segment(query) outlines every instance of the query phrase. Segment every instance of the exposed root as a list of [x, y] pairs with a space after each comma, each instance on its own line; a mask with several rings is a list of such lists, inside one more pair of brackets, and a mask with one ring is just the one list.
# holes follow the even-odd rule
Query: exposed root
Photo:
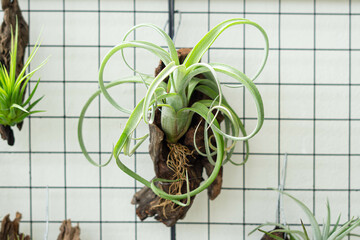
[[[176, 144], [168, 143], [167, 145], [170, 150], [167, 159], [166, 163], [168, 168], [174, 172], [171, 180], [177, 180], [168, 184], [170, 184], [168, 193], [172, 195], [181, 195], [182, 193], [181, 191], [186, 180], [186, 171], [189, 166], [189, 161], [188, 157], [193, 155], [194, 151], [190, 151], [187, 147], [181, 144], [177, 143]], [[162, 208], [163, 214], [166, 219], [166, 211], [174, 211], [181, 206], [176, 204], [170, 200], [159, 198], [158, 203], [153, 208]], [[161, 189], [161, 184], [160, 187]]]

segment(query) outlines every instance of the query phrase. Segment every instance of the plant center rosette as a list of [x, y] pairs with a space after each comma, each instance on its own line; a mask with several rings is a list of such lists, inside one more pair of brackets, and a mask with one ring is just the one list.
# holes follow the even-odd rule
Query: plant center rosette
[[[222, 181], [222, 166], [228, 162], [235, 165], [242, 165], [247, 161], [249, 152], [248, 140], [258, 133], [263, 123], [264, 117], [264, 109], [260, 93], [253, 82], [259, 75], [263, 69], [268, 56], [268, 39], [264, 30], [258, 24], [246, 19], [237, 18], [223, 21], [212, 29], [191, 49], [181, 49], [177, 51], [172, 40], [161, 28], [151, 24], [141, 24], [133, 27], [125, 35], [123, 41], [112, 49], [104, 58], [99, 71], [99, 83], [100, 89], [91, 96], [84, 106], [79, 118], [78, 131], [79, 144], [87, 160], [95, 166], [107, 166], [113, 156], [119, 168], [124, 172], [146, 186], [135, 194], [132, 203], [138, 204], [137, 213], [141, 220], [151, 215], [168, 226], [174, 225], [178, 219], [184, 218], [194, 199], [195, 195], [208, 188], [209, 199], [214, 199], [220, 192]], [[251, 79], [239, 70], [229, 65], [218, 63], [201, 63], [200, 60], [216, 39], [228, 28], [244, 24], [251, 25], [260, 31], [265, 41], [265, 54], [258, 70]], [[84, 144], [82, 126], [86, 111], [93, 100], [100, 94], [104, 95], [107, 100], [117, 109], [123, 113], [129, 114], [128, 120], [113, 150], [112, 155], [106, 163], [100, 164], [91, 158]], [[223, 87], [239, 88], [247, 90], [253, 98], [257, 111], [257, 124], [251, 133], [247, 134], [240, 118], [228, 102], [222, 92]], [[120, 159], [120, 152], [130, 157], [136, 150], [150, 135], [149, 152], [154, 164], [155, 176], [152, 180], [148, 181], [127, 167]], [[142, 48], [157, 56], [161, 61], [155, 72], [155, 77], [137, 71], [128, 64], [123, 53], [124, 48]], [[146, 93], [133, 110], [126, 109], [116, 102], [109, 93], [108, 89], [125, 83], [131, 83], [144, 84], [147, 89]], [[114, 54], [118, 52], [122, 54], [123, 59], [127, 66], [133, 70], [136, 75], [119, 80], [104, 84], [103, 73], [108, 62]], [[166, 41], [168, 51], [153, 43], [138, 40], [128, 41], [127, 38], [135, 29], [150, 28], [156, 32]], [[231, 159], [235, 146], [238, 141], [244, 141], [245, 151], [243, 161], [238, 163]], [[150, 134], [138, 138], [134, 138], [134, 132], [141, 121], [149, 125]], [[221, 83], [217, 75], [219, 72], [235, 80], [237, 82], [229, 86]], [[202, 174], [204, 167], [208, 178], [204, 180]], [[131, 144], [135, 139], [137, 143], [131, 148]]]

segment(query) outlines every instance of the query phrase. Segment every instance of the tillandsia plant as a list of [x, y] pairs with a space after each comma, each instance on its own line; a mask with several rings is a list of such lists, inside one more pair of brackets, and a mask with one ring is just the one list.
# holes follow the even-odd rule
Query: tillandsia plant
[[0, 64], [0, 124], [4, 126], [13, 126], [20, 123], [28, 116], [35, 113], [41, 112], [43, 111], [32, 111], [33, 107], [42, 99], [42, 97], [30, 103], [37, 89], [40, 80], [40, 78], [26, 100], [24, 98], [25, 92], [27, 85], [34, 73], [38, 70], [45, 64], [47, 60], [43, 61], [39, 66], [27, 74], [26, 70], [39, 48], [39, 44], [37, 42], [21, 70], [17, 74], [17, 61], [18, 39], [18, 25], [16, 20], [15, 33], [11, 32], [11, 44], [10, 59], [9, 72], [4, 64]]
[[[122, 42], [109, 51], [103, 60], [99, 72], [99, 82], [100, 90], [93, 94], [86, 103], [80, 115], [78, 127], [78, 136], [81, 149], [88, 161], [96, 166], [105, 166], [110, 162], [111, 158], [105, 164], [100, 164], [91, 158], [87, 151], [83, 139], [82, 126], [86, 111], [93, 100], [102, 93], [109, 102], [118, 110], [129, 115], [128, 120], [113, 150], [112, 155], [116, 159], [117, 167], [146, 186], [135, 194], [132, 203], [139, 205], [136, 211], [141, 220], [149, 216], [153, 216], [168, 226], [175, 224], [177, 220], [183, 218], [193, 201], [195, 195], [208, 188], [208, 195], [213, 200], [220, 192], [222, 181], [222, 165], [229, 162], [235, 165], [242, 165], [247, 161], [249, 152], [248, 140], [258, 133], [263, 124], [264, 116], [264, 110], [261, 95], [253, 82], [259, 75], [263, 69], [268, 57], [268, 38], [264, 30], [256, 23], [246, 19], [234, 18], [222, 22], [209, 31], [196, 45], [193, 49], [181, 49], [177, 51], [171, 38], [160, 28], [152, 24], [141, 24], [133, 27], [125, 35]], [[200, 63], [201, 59], [217, 38], [228, 28], [245, 24], [253, 26], [263, 35], [265, 42], [265, 54], [258, 70], [252, 79], [247, 76], [239, 70], [229, 65], [218, 63]], [[225, 98], [222, 90], [222, 86], [216, 73], [222, 73], [236, 80], [237, 84], [230, 87], [245, 87], [254, 99], [257, 111], [257, 125], [251, 133], [247, 134], [240, 118]], [[150, 141], [149, 152], [154, 164], [156, 177], [150, 181], [145, 179], [127, 167], [120, 159], [120, 154], [131, 156], [149, 135], [138, 138], [134, 138], [134, 132], [141, 121], [149, 125], [150, 132]], [[156, 70], [155, 77], [136, 71], [126, 61], [123, 50], [135, 47], [145, 49], [161, 59], [160, 66]], [[133, 110], [126, 109], [118, 104], [109, 93], [107, 89], [125, 83], [135, 83], [144, 84], [147, 89], [145, 96], [139, 101]], [[133, 70], [136, 76], [122, 79], [105, 85], [103, 75], [108, 62], [114, 54], [120, 52], [126, 65]], [[168, 52], [158, 45], [145, 41], [127, 41], [128, 36], [136, 29], [147, 28], [152, 29], [166, 41]], [[245, 141], [245, 150], [243, 162], [237, 163], [231, 159], [237, 141]], [[208, 177], [201, 185], [203, 168], [205, 168]], [[130, 146], [134, 139], [138, 141], [131, 150]], [[220, 127], [220, 122], [225, 123]]]
[[[3, 21], [1, 25], [0, 32], [0, 61], [6, 68], [9, 72], [11, 60], [10, 58], [12, 33], [14, 30], [15, 25], [19, 24], [19, 29], [17, 51], [17, 62], [16, 77], [22, 69], [24, 64], [24, 60], [25, 50], [29, 41], [29, 30], [28, 25], [22, 15], [21, 10], [19, 6], [18, 0], [2, 0], [1, 5], [3, 12]], [[0, 124], [0, 134], [3, 140], [7, 140], [9, 145], [13, 145], [15, 140], [13, 131], [11, 127]], [[20, 131], [22, 128], [23, 122], [17, 123], [17, 127]]]
[[[281, 192], [296, 202], [298, 206], [300, 206], [308, 218], [311, 226], [312, 238], [310, 238], [308, 231], [301, 220], [302, 231], [298, 230], [292, 230], [289, 226], [282, 224], [272, 223], [268, 223], [261, 225], [253, 230], [249, 235], [258, 230], [262, 232], [271, 239], [279, 240], [283, 240], [285, 238], [279, 237], [278, 233], [285, 233], [290, 240], [311, 240], [309, 239], [318, 240], [340, 240], [350, 235], [360, 237], [355, 234], [351, 234], [352, 231], [360, 225], [360, 218], [353, 218], [340, 226], [340, 214], [332, 228], [331, 219], [331, 212], [329, 203], [327, 200], [327, 216], [325, 221], [322, 225], [322, 229], [310, 209], [302, 202], [286, 192]], [[265, 226], [276, 226], [277, 228], [271, 232], [267, 232], [260, 229]]]

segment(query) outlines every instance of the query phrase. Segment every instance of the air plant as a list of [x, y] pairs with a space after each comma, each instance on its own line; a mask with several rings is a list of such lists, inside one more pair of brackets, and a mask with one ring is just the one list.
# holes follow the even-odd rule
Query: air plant
[[25, 92], [27, 85], [34, 73], [38, 70], [45, 64], [47, 60], [43, 61], [37, 68], [26, 74], [26, 70], [39, 48], [38, 41], [35, 45], [33, 49], [19, 74], [16, 76], [17, 61], [16, 60], [17, 56], [18, 36], [18, 24], [16, 24], [15, 31], [15, 37], [12, 31], [11, 34], [11, 43], [10, 62], [9, 73], [4, 65], [0, 64], [0, 124], [7, 126], [13, 126], [23, 121], [28, 116], [35, 113], [41, 112], [43, 111], [32, 111], [33, 107], [43, 98], [41, 97], [30, 104], [38, 86], [40, 78], [26, 100], [24, 98]]
[[[171, 38], [160, 28], [152, 24], [141, 24], [133, 27], [125, 35], [122, 42], [109, 51], [102, 61], [99, 72], [99, 90], [91, 96], [84, 106], [80, 115], [78, 127], [78, 138], [81, 149], [88, 161], [96, 166], [106, 166], [111, 161], [111, 157], [104, 164], [100, 164], [90, 157], [84, 143], [82, 130], [83, 122], [87, 108], [96, 97], [101, 94], [119, 111], [130, 116], [112, 152], [118, 166], [121, 170], [143, 184], [159, 197], [184, 207], [190, 204], [192, 197], [209, 187], [218, 176], [223, 164], [229, 162], [239, 166], [247, 162], [249, 151], [248, 140], [258, 133], [263, 124], [264, 118], [264, 110], [261, 95], [253, 82], [262, 71], [267, 60], [269, 43], [265, 31], [257, 23], [241, 18], [234, 18], [222, 22], [208, 32], [187, 55], [181, 62], [177, 51]], [[253, 79], [247, 76], [239, 70], [229, 65], [218, 63], [200, 63], [201, 59], [221, 33], [230, 27], [243, 24], [252, 25], [261, 32], [265, 41], [265, 53], [261, 64]], [[164, 134], [168, 155], [166, 163], [166, 167], [177, 174], [166, 178], [159, 176], [157, 167], [155, 166], [157, 177], [149, 181], [145, 179], [127, 167], [120, 159], [120, 153], [131, 156], [149, 135], [137, 138], [138, 142], [130, 149], [131, 142], [135, 139], [133, 136], [138, 124], [142, 121], [150, 126], [150, 135], [152, 125], [156, 124]], [[225, 98], [222, 90], [222, 86], [231, 87], [245, 87], [254, 99], [257, 111], [257, 125], [251, 133], [247, 134], [240, 118]], [[136, 71], [127, 63], [123, 51], [127, 48], [143, 48], [161, 59], [164, 68], [155, 77]], [[137, 83], [144, 84], [147, 89], [145, 96], [139, 101], [133, 110], [126, 109], [116, 102], [109, 93], [108, 89], [126, 83]], [[114, 54], [120, 52], [123, 58], [127, 66], [138, 75], [115, 81], [105, 85], [103, 75], [108, 62]], [[150, 28], [160, 35], [167, 42], [168, 52], [158, 45], [145, 41], [128, 41], [127, 38], [135, 29]], [[196, 176], [189, 171], [199, 159], [191, 163], [187, 160], [195, 153], [200, 158], [205, 158], [212, 166], [207, 180], [202, 184], [191, 186], [191, 179], [201, 179], [201, 173]], [[231, 159], [237, 141], [244, 141], [246, 151], [243, 162], [237, 163]], [[236, 80], [238, 83], [230, 86], [221, 84], [216, 73], [222, 73]], [[185, 145], [183, 140], [191, 127], [194, 131], [190, 141], [193, 149]], [[172, 190], [164, 191], [162, 185], [179, 185]], [[204, 136], [203, 143], [197, 141], [200, 130]], [[223, 118], [225, 129], [221, 129], [220, 122]], [[200, 121], [194, 121], [197, 117]]]
[[[285, 192], [280, 192], [287, 196], [296, 202], [301, 208], [307, 216], [310, 222], [312, 235], [314, 235], [310, 239], [308, 232], [301, 219], [302, 231], [298, 230], [292, 230], [289, 226], [282, 224], [273, 223], [269, 223], [263, 224], [253, 230], [249, 235], [258, 230], [264, 233], [273, 239], [278, 240], [283, 240], [283, 238], [276, 236], [275, 233], [286, 233], [290, 240], [308, 240], [312, 239], [317, 240], [339, 240], [343, 239], [349, 235], [358, 236], [350, 233], [360, 225], [360, 218], [353, 218], [342, 225], [340, 225], [340, 214], [334, 226], [331, 228], [331, 212], [329, 203], [327, 200], [327, 215], [326, 220], [323, 224], [321, 228], [315, 217], [309, 208], [302, 202], [291, 195]], [[270, 232], [267, 232], [260, 229], [265, 226], [275, 226], [278, 228]]]

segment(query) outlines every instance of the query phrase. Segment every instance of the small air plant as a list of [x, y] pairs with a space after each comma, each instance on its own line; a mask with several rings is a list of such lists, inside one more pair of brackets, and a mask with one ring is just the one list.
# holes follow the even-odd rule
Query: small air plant
[[18, 36], [18, 24], [15, 25], [15, 37], [12, 31], [11, 34], [11, 43], [10, 60], [9, 73], [4, 64], [0, 64], [0, 124], [4, 126], [13, 126], [23, 121], [28, 116], [35, 113], [41, 112], [43, 111], [32, 111], [33, 107], [43, 98], [41, 97], [30, 104], [38, 86], [40, 79], [37, 82], [27, 99], [24, 99], [25, 92], [27, 85], [34, 73], [38, 70], [45, 64], [47, 60], [43, 61], [39, 66], [32, 71], [26, 74], [26, 70], [39, 48], [38, 41], [35, 45], [19, 74], [16, 77], [17, 65], [16, 57], [17, 59]]
[[[80, 115], [78, 127], [78, 138], [81, 149], [88, 161], [96, 166], [105, 166], [110, 162], [111, 158], [105, 163], [101, 165], [89, 156], [83, 140], [82, 127], [85, 114], [88, 107], [97, 96], [102, 93], [109, 102], [119, 111], [130, 116], [112, 152], [120, 169], [146, 186], [134, 196], [133, 204], [140, 204], [136, 212], [142, 220], [148, 216], [154, 216], [169, 226], [173, 225], [179, 218], [183, 218], [195, 195], [210, 187], [209, 195], [212, 200], [220, 193], [222, 179], [222, 165], [228, 162], [238, 165], [244, 164], [248, 158], [248, 140], [257, 134], [262, 126], [264, 119], [264, 110], [261, 95], [253, 82], [259, 75], [263, 69], [268, 57], [268, 38], [264, 30], [256, 23], [246, 19], [234, 18], [222, 22], [209, 31], [196, 45], [193, 49], [182, 49], [177, 51], [171, 38], [160, 28], [152, 24], [141, 24], [133, 27], [126, 33], [122, 42], [109, 51], [103, 60], [99, 72], [99, 82], [100, 90], [93, 94], [86, 103]], [[261, 64], [254, 77], [250, 78], [239, 70], [229, 65], [218, 63], [200, 63], [201, 59], [221, 33], [230, 27], [243, 24], [252, 25], [260, 31], [265, 40], [265, 54]], [[253, 97], [257, 110], [257, 124], [252, 133], [247, 134], [240, 118], [226, 100], [217, 73], [222, 73], [236, 80], [238, 84], [230, 87], [245, 87]], [[149, 134], [136, 139], [132, 136], [141, 120], [150, 127], [150, 144], [149, 151], [154, 163], [156, 177], [150, 181], [145, 179], [127, 167], [120, 159], [120, 153], [131, 156], [142, 143], [148, 138]], [[155, 77], [136, 71], [126, 62], [123, 52], [124, 48], [143, 48], [161, 59], [162, 68]], [[147, 89], [145, 96], [139, 101], [133, 110], [125, 109], [110, 96], [108, 89], [124, 83], [137, 83], [144, 84]], [[105, 86], [103, 76], [106, 65], [113, 55], [121, 51], [124, 63], [138, 75], [111, 82]], [[126, 41], [127, 37], [136, 29], [149, 28], [154, 30], [167, 42], [168, 52], [158, 45], [145, 41]], [[243, 162], [237, 163], [231, 159], [237, 141], [244, 141], [246, 152]], [[201, 185], [203, 168], [205, 168], [208, 178]], [[138, 141], [132, 149], [129, 148], [134, 139]], [[221, 129], [220, 124], [223, 120], [225, 129]]]
[[[292, 230], [289, 226], [282, 224], [272, 223], [268, 223], [261, 225], [253, 230], [249, 235], [258, 230], [262, 232], [268, 236], [272, 239], [279, 240], [284, 240], [275, 233], [285, 233], [290, 240], [311, 240], [309, 239], [318, 240], [340, 240], [350, 235], [359, 236], [351, 233], [355, 228], [359, 227], [360, 223], [360, 218], [353, 218], [342, 225], [340, 225], [340, 214], [334, 226], [332, 228], [330, 220], [331, 218], [331, 213], [330, 209], [329, 202], [327, 202], [327, 215], [326, 220], [323, 224], [321, 229], [319, 224], [315, 218], [315, 217], [308, 207], [299, 200], [287, 193], [281, 192], [283, 194], [287, 196], [296, 202], [306, 214], [310, 222], [311, 226], [312, 238], [310, 238], [306, 229], [301, 219], [302, 231], [296, 230]], [[261, 230], [264, 226], [275, 226], [278, 228], [274, 230], [269, 232]]]

